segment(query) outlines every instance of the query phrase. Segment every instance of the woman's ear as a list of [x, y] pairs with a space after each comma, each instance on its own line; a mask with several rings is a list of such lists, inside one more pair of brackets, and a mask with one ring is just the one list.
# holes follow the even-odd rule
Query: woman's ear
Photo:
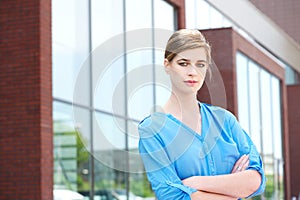
[[166, 59], [164, 59], [164, 68], [166, 73], [169, 74], [170, 73], [169, 69], [170, 71], [170, 62]]

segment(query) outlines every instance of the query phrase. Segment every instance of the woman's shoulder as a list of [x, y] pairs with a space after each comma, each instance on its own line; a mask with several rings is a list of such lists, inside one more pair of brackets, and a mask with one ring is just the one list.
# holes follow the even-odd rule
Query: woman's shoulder
[[168, 124], [168, 118], [169, 118], [168, 114], [163, 113], [159, 112], [155, 112], [142, 119], [140, 122], [138, 126], [138, 128], [140, 132], [145, 131], [149, 132], [149, 130], [152, 132], [159, 133], [162, 128]]
[[200, 103], [200, 104], [203, 109], [203, 111], [207, 113], [207, 112], [212, 114], [213, 115], [221, 117], [224, 117], [228, 119], [228, 118], [231, 119], [236, 119], [235, 115], [230, 111], [227, 109], [220, 106], [213, 105], [206, 103]]
[[166, 119], [168, 117], [167, 114], [160, 112], [156, 112], [152, 113], [147, 116], [139, 122], [139, 127], [147, 127], [155, 124], [156, 123], [160, 122], [162, 119]]

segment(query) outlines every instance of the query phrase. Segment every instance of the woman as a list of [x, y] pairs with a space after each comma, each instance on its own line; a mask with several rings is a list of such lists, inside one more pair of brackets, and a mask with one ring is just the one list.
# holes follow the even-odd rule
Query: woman
[[221, 199], [235, 199], [254, 196], [262, 193], [265, 186], [265, 178], [260, 157], [253, 143], [246, 133], [241, 128], [233, 114], [224, 109], [199, 102], [196, 98], [197, 92], [202, 86], [211, 61], [211, 52], [210, 47], [201, 33], [197, 30], [182, 29], [174, 33], [170, 38], [166, 47], [164, 63], [166, 73], [170, 76], [172, 87], [172, 93], [163, 108], [163, 112], [155, 112], [140, 122], [139, 127], [140, 138], [139, 149], [151, 186], [159, 200], [194, 199], [216, 200]]

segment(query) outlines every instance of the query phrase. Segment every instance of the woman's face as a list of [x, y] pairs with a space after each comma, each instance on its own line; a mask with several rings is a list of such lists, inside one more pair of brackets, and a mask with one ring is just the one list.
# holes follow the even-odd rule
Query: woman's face
[[205, 78], [208, 66], [206, 49], [202, 48], [196, 48], [181, 52], [176, 55], [170, 63], [166, 58], [164, 62], [166, 72], [170, 75], [171, 82], [172, 84], [172, 88], [173, 92], [178, 93], [185, 93], [183, 94], [193, 93], [195, 94], [202, 86]]

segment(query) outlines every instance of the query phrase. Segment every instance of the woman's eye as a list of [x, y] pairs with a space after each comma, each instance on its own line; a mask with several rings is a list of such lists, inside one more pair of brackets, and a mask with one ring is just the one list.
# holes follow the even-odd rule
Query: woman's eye
[[202, 68], [206, 66], [206, 65], [202, 63], [199, 63], [195, 65], [198, 66], [196, 67]]
[[179, 65], [184, 67], [188, 66], [188, 63], [186, 62], [181, 62], [177, 64], [179, 64]]

